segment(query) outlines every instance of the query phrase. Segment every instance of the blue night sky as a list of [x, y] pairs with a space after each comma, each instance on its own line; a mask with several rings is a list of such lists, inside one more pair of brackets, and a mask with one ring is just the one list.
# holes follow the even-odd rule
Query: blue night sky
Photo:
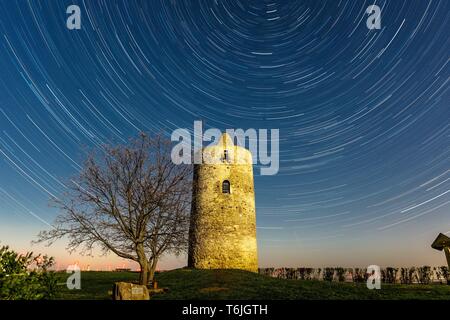
[[[54, 254], [61, 264], [76, 259], [94, 265], [106, 265], [105, 258], [89, 259], [66, 253], [63, 242], [49, 248], [29, 245], [40, 230], [47, 229], [57, 213], [48, 203], [51, 196], [61, 194], [68, 179], [79, 170], [88, 149], [109, 142], [123, 142], [140, 131], [171, 133], [176, 128], [192, 129], [194, 120], [203, 120], [206, 128], [278, 128], [280, 132], [280, 170], [276, 176], [262, 176], [255, 170], [259, 260], [261, 266], [295, 266], [440, 265], [445, 263], [444, 255], [429, 247], [439, 232], [450, 233], [449, 106], [450, 0], [398, 1], [288, 1], [210, 0], [194, 1], [32, 0], [24, 1], [0, 0], [0, 241], [22, 251], [30, 249]], [[366, 8], [373, 3], [381, 7], [381, 30], [368, 30]], [[68, 30], [66, 9], [72, 3], [81, 7], [81, 30]], [[160, 265], [166, 268], [184, 265], [186, 260], [169, 258]]]

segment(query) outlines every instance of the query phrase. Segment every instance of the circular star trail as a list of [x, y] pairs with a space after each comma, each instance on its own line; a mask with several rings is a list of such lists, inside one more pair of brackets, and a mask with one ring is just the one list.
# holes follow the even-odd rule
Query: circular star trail
[[[365, 248], [388, 251], [391, 257], [406, 257], [414, 251], [425, 253], [437, 232], [450, 232], [449, 101], [450, 1], [434, 1], [230, 1], [162, 1], [49, 1], [0, 1], [0, 220], [3, 228], [13, 225], [26, 225], [35, 231], [48, 227], [57, 212], [47, 207], [48, 199], [64, 191], [68, 178], [79, 170], [88, 149], [109, 142], [123, 142], [140, 131], [171, 133], [176, 128], [192, 129], [194, 120], [203, 120], [205, 128], [280, 129], [280, 170], [276, 176], [255, 176], [255, 183], [260, 261], [263, 265], [288, 264], [320, 264], [327, 253], [334, 258], [355, 255], [365, 262], [371, 255]], [[75, 3], [81, 8], [81, 30], [69, 30], [66, 26], [66, 7]], [[368, 30], [366, 8], [373, 3], [381, 7], [381, 30]]]

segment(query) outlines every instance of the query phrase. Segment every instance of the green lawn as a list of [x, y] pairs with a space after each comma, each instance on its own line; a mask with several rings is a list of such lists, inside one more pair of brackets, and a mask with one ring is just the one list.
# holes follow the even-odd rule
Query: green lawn
[[[152, 299], [297, 299], [446, 299], [450, 299], [450, 286], [437, 284], [427, 285], [404, 285], [382, 284], [381, 290], [368, 290], [364, 283], [342, 283], [318, 281], [283, 280], [238, 270], [202, 270], [178, 269], [165, 272], [157, 273], [156, 278], [160, 287], [169, 288], [168, 292], [152, 296]], [[63, 273], [57, 273], [60, 285], [59, 299], [110, 299], [110, 292], [115, 281], [135, 281], [139, 278], [137, 273], [129, 272], [81, 272], [81, 290], [68, 290], [64, 284], [69, 274]]]

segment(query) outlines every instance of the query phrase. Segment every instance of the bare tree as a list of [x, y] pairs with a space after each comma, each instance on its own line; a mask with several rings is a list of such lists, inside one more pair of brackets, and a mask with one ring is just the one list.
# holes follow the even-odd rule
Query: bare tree
[[159, 258], [166, 253], [179, 254], [186, 250], [191, 196], [191, 166], [174, 165], [170, 156], [170, 142], [159, 136], [150, 138], [142, 133], [139, 138], [132, 139], [129, 145], [106, 146], [99, 152], [92, 152], [87, 159], [79, 176], [71, 181], [68, 191], [59, 199], [54, 199], [55, 206], [61, 209], [62, 213], [55, 220], [54, 229], [40, 232], [37, 242], [46, 242], [49, 246], [58, 239], [65, 237], [69, 240], [67, 249], [72, 252], [80, 247], [82, 253], [91, 254], [94, 247], [99, 247], [104, 253], [113, 252], [118, 256], [138, 262], [141, 268], [140, 283], [147, 284], [152, 281]]

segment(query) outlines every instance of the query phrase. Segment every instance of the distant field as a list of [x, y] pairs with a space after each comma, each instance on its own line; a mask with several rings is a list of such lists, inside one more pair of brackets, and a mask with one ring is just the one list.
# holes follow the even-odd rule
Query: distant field
[[[267, 299], [400, 299], [450, 299], [450, 286], [437, 284], [427, 285], [412, 285], [382, 284], [381, 290], [368, 290], [364, 284], [358, 283], [343, 283], [320, 281], [315, 280], [309, 281], [278, 279], [239, 270], [202, 270], [178, 269], [157, 274], [156, 279], [161, 287], [166, 287], [170, 290], [163, 294], [154, 295], [151, 299]], [[135, 281], [139, 278], [137, 273], [129, 272], [81, 272], [81, 290], [68, 290], [64, 284], [69, 274], [63, 273], [58, 273], [60, 291], [57, 299], [112, 299], [107, 292], [112, 290], [113, 283], [119, 281]]]

